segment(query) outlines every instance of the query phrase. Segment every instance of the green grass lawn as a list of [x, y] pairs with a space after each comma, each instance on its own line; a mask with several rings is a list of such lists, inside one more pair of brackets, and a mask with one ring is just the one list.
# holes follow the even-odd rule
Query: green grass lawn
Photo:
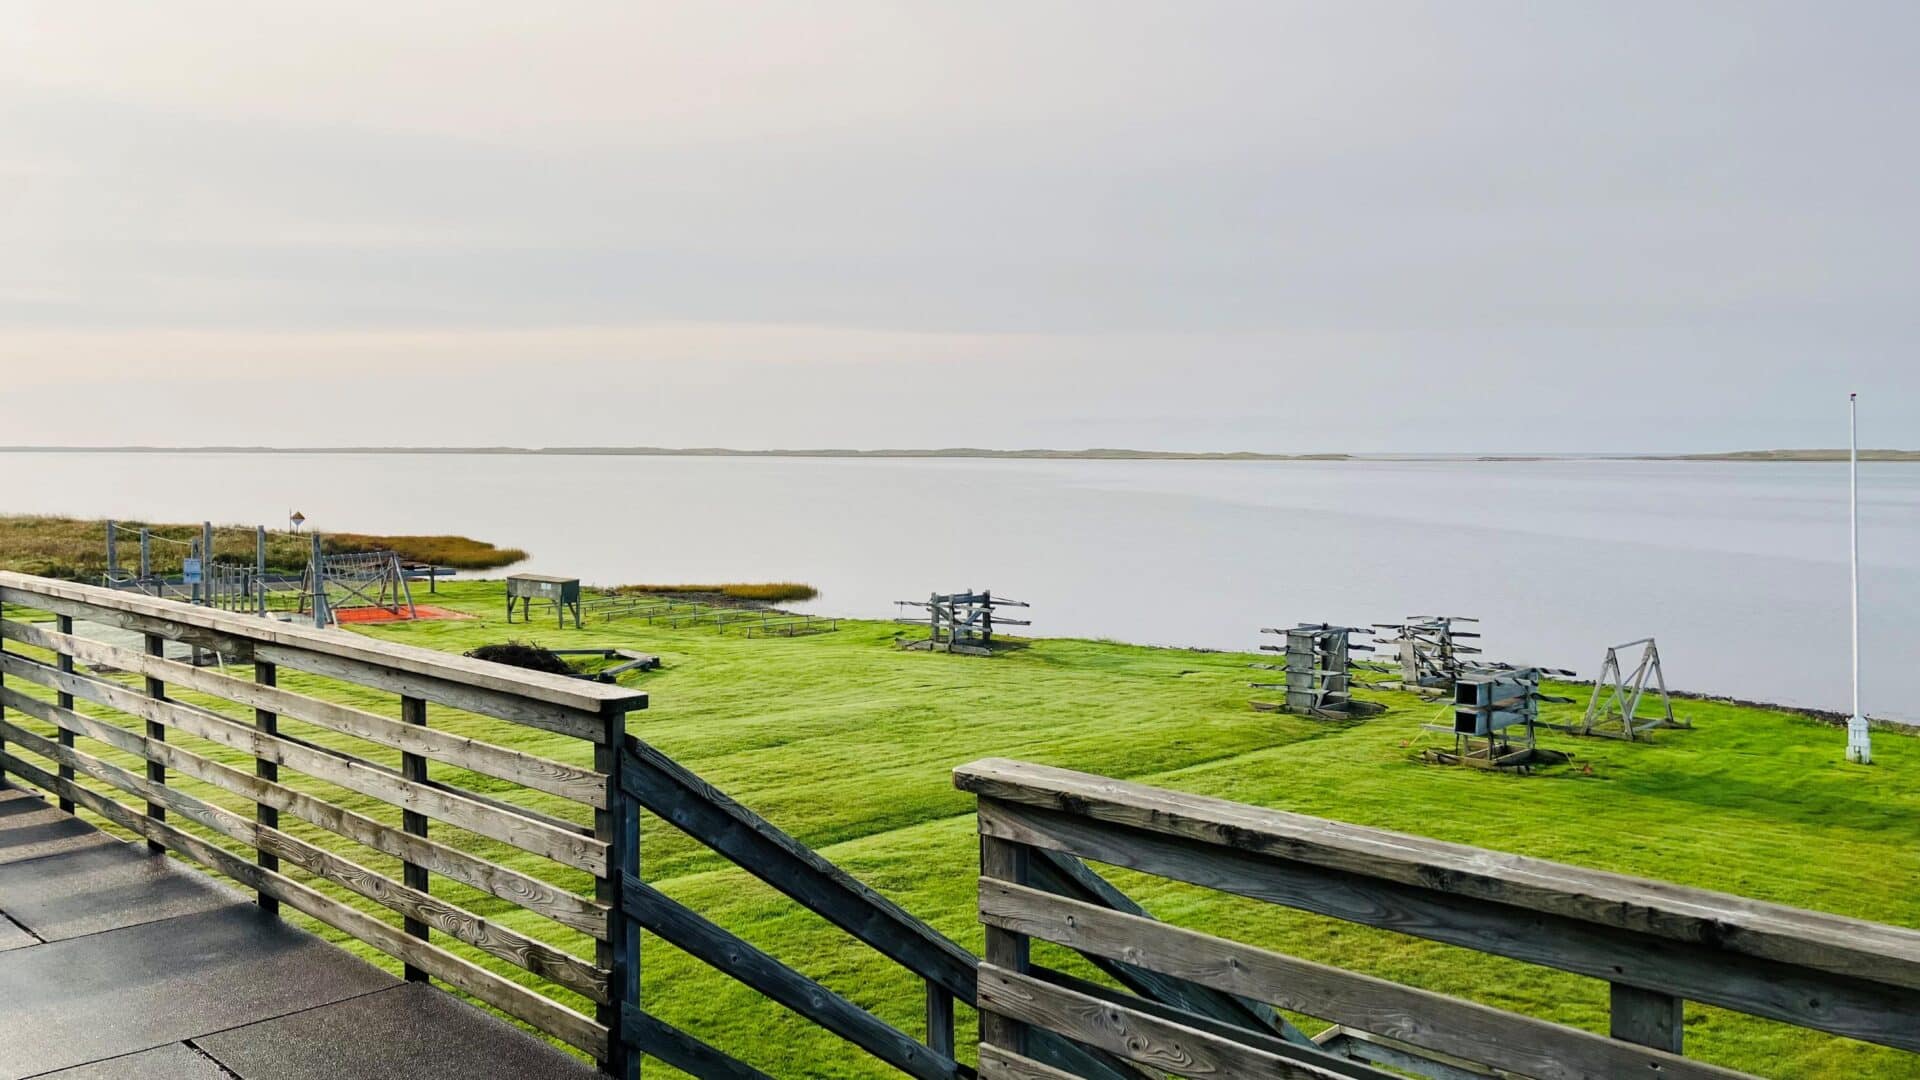
[[[371, 627], [369, 635], [456, 652], [511, 638], [557, 647], [625, 646], [660, 654], [663, 669], [622, 679], [651, 693], [652, 708], [632, 717], [629, 729], [977, 952], [982, 938], [973, 914], [977, 859], [970, 799], [951, 788], [950, 769], [980, 756], [1011, 757], [1902, 925], [1920, 927], [1920, 743], [1904, 735], [1877, 733], [1873, 768], [1845, 766], [1843, 731], [1794, 714], [1732, 705], [1681, 702], [1697, 729], [1661, 733], [1653, 746], [1546, 734], [1545, 744], [1576, 751], [1578, 765], [1522, 777], [1424, 765], [1415, 759], [1438, 708], [1406, 694], [1368, 694], [1392, 710], [1355, 726], [1250, 711], [1248, 656], [1047, 639], [985, 659], [897, 651], [891, 623], [845, 622], [838, 634], [772, 640], [626, 621], [559, 631], [549, 623], [505, 627], [498, 582], [444, 584], [436, 601], [481, 619]], [[1607, 990], [1601, 982], [1117, 872], [1114, 879], [1158, 916], [1309, 958], [1604, 1032]], [[921, 1031], [921, 990], [907, 974], [660, 822], [648, 819], [643, 845], [645, 876], [664, 891], [909, 1031]], [[646, 1008], [775, 1075], [890, 1076], [890, 1071], [651, 937], [643, 947]], [[1761, 1074], [1802, 1077], [1904, 1077], [1920, 1067], [1915, 1057], [1689, 1004], [1688, 1054]], [[435, 712], [435, 723], [584, 764], [583, 747], [563, 737]], [[492, 898], [435, 880], [435, 891], [530, 934], [581, 950], [585, 939]], [[282, 684], [388, 710], [381, 695], [288, 675]], [[398, 819], [369, 800], [317, 784], [311, 787], [376, 817]], [[521, 869], [541, 860], [480, 844], [474, 849]], [[489, 790], [486, 780], [436, 766], [434, 774]], [[197, 742], [191, 748], [229, 762], [246, 759]], [[363, 863], [394, 873], [393, 861], [355, 851]], [[524, 803], [554, 812], [568, 804], [532, 795]], [[313, 829], [289, 828], [304, 839], [340, 845]], [[1673, 657], [1670, 677], [1685, 685], [1684, 657]], [[584, 889], [584, 875], [539, 872]]]

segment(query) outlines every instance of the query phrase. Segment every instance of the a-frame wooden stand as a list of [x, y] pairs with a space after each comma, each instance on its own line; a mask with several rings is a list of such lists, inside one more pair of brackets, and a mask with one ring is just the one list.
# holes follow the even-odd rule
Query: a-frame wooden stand
[[[1633, 741], [1650, 738], [1650, 732], [1657, 729], [1691, 728], [1691, 722], [1676, 717], [1664, 678], [1657, 644], [1654, 638], [1646, 638], [1609, 648], [1582, 723], [1565, 729], [1574, 734], [1610, 737]], [[1650, 680], [1659, 694], [1658, 715], [1641, 718], [1639, 711]], [[1630, 675], [1626, 673], [1620, 659], [1620, 653], [1641, 646], [1639, 663]]]

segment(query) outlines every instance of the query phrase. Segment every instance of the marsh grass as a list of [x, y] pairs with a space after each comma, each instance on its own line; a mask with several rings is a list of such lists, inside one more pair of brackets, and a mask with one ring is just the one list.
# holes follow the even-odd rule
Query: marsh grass
[[819, 594], [817, 589], [804, 583], [779, 582], [775, 583], [672, 584], [634, 584], [618, 586], [609, 591], [619, 595], [648, 594], [654, 593], [695, 596], [718, 595], [732, 599], [766, 603], [798, 602], [816, 598]]
[[[0, 568], [68, 580], [97, 581], [107, 569], [105, 520], [38, 516], [0, 516]], [[393, 549], [404, 559], [467, 570], [497, 569], [525, 560], [527, 552], [458, 536], [386, 536], [352, 533], [323, 533], [323, 545], [330, 554]], [[150, 545], [153, 571], [163, 575], [179, 574], [190, 542], [202, 534], [198, 524], [162, 524], [120, 521], [119, 558], [122, 568], [138, 567], [138, 531], [144, 524], [158, 541]], [[267, 552], [269, 570], [296, 574], [305, 569], [311, 549], [310, 535], [269, 530]], [[215, 526], [214, 558], [251, 565], [256, 559], [254, 527]]]

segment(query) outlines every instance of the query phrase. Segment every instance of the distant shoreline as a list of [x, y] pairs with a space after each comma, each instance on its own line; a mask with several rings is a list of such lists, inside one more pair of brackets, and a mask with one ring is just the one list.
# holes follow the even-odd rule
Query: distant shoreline
[[[0, 446], [0, 453], [181, 454], [602, 456], [833, 459], [1079, 460], [1268, 462], [1419, 461], [1462, 463], [1581, 461], [1759, 462], [1836, 462], [1848, 459], [1845, 449], [1787, 449], [1692, 453], [1509, 454], [1386, 454], [1169, 451], [1098, 448], [1075, 450], [1043, 449], [1000, 450], [976, 448], [902, 449], [770, 449], [622, 447], [307, 447], [217, 446], [170, 447], [130, 446]], [[1876, 462], [1920, 462], [1920, 450], [1870, 449], [1860, 451], [1860, 460]]]

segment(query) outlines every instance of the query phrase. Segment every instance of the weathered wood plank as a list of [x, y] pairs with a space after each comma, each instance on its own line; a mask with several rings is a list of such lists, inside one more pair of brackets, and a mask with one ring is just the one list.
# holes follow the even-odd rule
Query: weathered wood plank
[[1275, 1003], [1279, 1007], [1540, 1080], [1583, 1080], [1630, 1075], [1656, 1075], [1673, 1080], [1734, 1080], [1743, 1074], [1510, 1012], [1291, 957], [1225, 939], [990, 878], [980, 883], [981, 921], [1098, 955], [1121, 959], [1225, 992]]
[[1358, 1029], [1335, 1026], [1315, 1036], [1315, 1043], [1340, 1056], [1370, 1065], [1378, 1065], [1429, 1080], [1489, 1080], [1490, 1076], [1501, 1079], [1484, 1066], [1391, 1040]]
[[[111, 626], [211, 650], [230, 662], [246, 662], [252, 659], [253, 642], [244, 639], [162, 618], [8, 588], [0, 584], [0, 604], [13, 604], [93, 623]], [[0, 580], [4, 580], [5, 572], [0, 572]]]
[[[269, 803], [255, 800], [255, 821], [264, 827], [279, 828], [279, 810]], [[270, 710], [258, 708], [254, 711], [255, 728], [269, 736], [278, 734], [277, 715]], [[268, 687], [277, 686], [277, 668], [270, 663], [258, 662], [253, 664], [256, 683]], [[278, 765], [255, 758], [254, 773], [257, 778], [267, 781], [278, 782]], [[277, 899], [265, 893], [257, 893], [257, 903], [264, 913], [276, 915], [280, 912]], [[257, 851], [255, 861], [262, 869], [275, 872], [279, 869], [277, 857], [265, 851]]]
[[622, 786], [647, 809], [866, 944], [924, 978], [938, 982], [962, 1002], [973, 1004], [975, 956], [649, 745], [628, 736], [619, 773]]
[[979, 816], [981, 832], [1303, 910], [1586, 975], [1675, 994], [1683, 998], [1899, 1048], [1920, 1051], [1920, 1031], [1910, 1021], [1920, 1013], [1920, 992], [1888, 986], [1536, 912], [1524, 919], [1485, 901], [1229, 848], [1195, 844], [1194, 840], [1106, 823], [1079, 816], [982, 799]]
[[1075, 1075], [995, 1046], [983, 1044], [979, 1050], [979, 1067], [978, 1074], [981, 1080], [1080, 1080]]
[[749, 1066], [630, 1004], [623, 1006], [621, 1013], [622, 1035], [633, 1048], [701, 1080], [773, 1080], [769, 1075]]
[[446, 845], [407, 835], [401, 830], [261, 777], [249, 774], [120, 727], [0, 686], [0, 701], [47, 723], [99, 740], [126, 752], [156, 759], [176, 771], [303, 820], [388, 855], [423, 865], [442, 875], [599, 938], [607, 936], [607, 909], [595, 902]]
[[598, 1001], [607, 999], [607, 974], [559, 950], [537, 942], [335, 854], [164, 785], [156, 785], [132, 773], [0, 720], [0, 730], [26, 749], [123, 791], [162, 805], [199, 824], [346, 887], [409, 918], [430, 925], [492, 955]]
[[925, 1043], [934, 1053], [949, 1058], [955, 1057], [955, 1018], [954, 999], [952, 994], [936, 983], [929, 981], [924, 984], [926, 1028]]
[[[73, 657], [65, 655], [56, 656], [56, 663], [60, 670], [71, 673], [75, 670]], [[56, 616], [56, 626], [60, 632], [71, 634], [73, 629], [73, 621], [70, 616]], [[61, 693], [56, 696], [57, 705], [71, 708], [75, 702], [70, 694]], [[73, 734], [62, 729], [59, 733], [59, 741], [64, 745], [72, 747]], [[71, 814], [75, 812], [75, 805], [69, 800], [60, 800], [59, 809], [63, 812]], [[62, 778], [70, 780], [75, 776], [64, 765], [59, 774]]]
[[105, 666], [162, 679], [174, 686], [194, 690], [406, 752], [411, 753], [604, 809], [605, 778], [594, 772], [443, 731], [412, 726], [365, 711], [160, 657], [151, 657], [113, 645], [0, 618], [0, 636], [56, 652], [92, 666]]
[[[147, 708], [158, 709], [165, 698], [165, 682], [149, 675], [144, 681]], [[149, 712], [144, 715], [146, 736], [150, 741], [165, 742], [167, 735], [167, 726]], [[165, 784], [166, 767], [150, 758], [145, 765], [146, 779], [155, 784]], [[164, 654], [164, 640], [156, 634], [148, 634], [143, 638], [147, 655], [156, 656]], [[165, 807], [156, 802], [149, 801], [146, 808], [147, 815], [157, 820], [165, 820]], [[60, 672], [61, 676], [70, 682], [60, 688], [65, 693], [72, 695], [71, 681], [76, 679], [71, 672]], [[155, 841], [148, 841], [149, 853], [158, 854], [161, 848]]]
[[[89, 610], [61, 612], [92, 621], [108, 621], [95, 615], [140, 617], [179, 631], [204, 631], [239, 643], [266, 644], [318, 656], [369, 664], [395, 673], [412, 674], [464, 688], [474, 697], [553, 704], [569, 711], [598, 715], [644, 708], [646, 694], [628, 689], [515, 668], [423, 648], [402, 645], [337, 631], [323, 630], [81, 584], [0, 571], [0, 601], [50, 611], [49, 600], [80, 606]], [[464, 709], [457, 702], [441, 702]]]
[[588, 1053], [605, 1053], [608, 1030], [583, 1015], [436, 947], [411, 938], [378, 919], [280, 875], [265, 870], [217, 846], [21, 760], [0, 753], [7, 765], [38, 786], [68, 797], [88, 809], [156, 843], [179, 852], [258, 891], [266, 892], [288, 905], [390, 955], [429, 970], [433, 976]]
[[1180, 1026], [1190, 1028], [1292, 1060], [1307, 1062], [1348, 1080], [1380, 1080], [1377, 1073], [1363, 1063], [1350, 1062], [1332, 1054], [1317, 1043], [1293, 1044], [1268, 1031], [1227, 1023], [1076, 977], [1036, 964], [1029, 974], [1041, 982]]
[[[983, 834], [978, 838], [980, 877], [1019, 882], [1030, 880], [1032, 849], [1027, 846]], [[1016, 973], [1026, 973], [1030, 964], [1030, 940], [1025, 934], [998, 927], [987, 927], [984, 937], [985, 962]], [[980, 1015], [981, 1042], [1021, 1055], [1027, 1054], [1030, 1030], [1013, 1017], [983, 1008]]]
[[[1115, 958], [1093, 954], [1088, 958], [1120, 984], [1142, 996], [1238, 1026], [1270, 1031], [1296, 1044], [1311, 1045], [1312, 1040], [1280, 1016], [1267, 1003], [1233, 995]], [[1032, 885], [1059, 895], [1148, 919], [1153, 916], [1075, 857], [1046, 849], [1032, 849], [1029, 870]]]
[[1920, 932], [1734, 896], [1182, 793], [1060, 769], [989, 758], [955, 770], [956, 786], [998, 801], [1071, 812], [1095, 820], [1481, 900], [1596, 925], [1920, 990]]
[[[1237, 1042], [1043, 982], [1032, 977], [985, 964], [980, 969], [979, 999], [983, 1008], [1158, 1070], [1179, 1075], [1270, 1080], [1339, 1080], [1340, 1075], [1313, 1063]], [[1276, 1040], [1272, 1043], [1304, 1055], [1314, 1053]], [[1388, 1074], [1375, 1072], [1381, 1080], [1387, 1080]]]
[[1610, 988], [1610, 1033], [1613, 1039], [1666, 1051], [1673, 1054], [1682, 1054], [1684, 1034], [1684, 1000], [1675, 996], [1615, 982]]
[[730, 933], [637, 879], [626, 877], [622, 883], [625, 914], [675, 946], [908, 1075], [925, 1080], [959, 1080], [963, 1072], [952, 1058], [941, 1056], [865, 1010]]
[[[625, 910], [622, 881], [641, 878], [640, 808], [632, 798], [624, 796], [617, 776], [623, 757], [622, 739], [610, 728], [607, 740], [594, 746], [594, 765], [605, 777], [607, 808], [594, 811], [594, 835], [609, 844], [610, 874], [595, 880], [596, 897], [609, 908], [608, 936], [596, 944], [596, 964], [610, 972], [610, 999], [595, 1013], [600, 1022], [616, 1032], [623, 1022], [623, 1010], [629, 1005], [637, 1009], [641, 999], [640, 929]], [[642, 1053], [631, 1048], [623, 1039], [610, 1039], [608, 1059], [596, 1063], [602, 1072], [623, 1080], [640, 1080]], [[624, 726], [624, 718], [609, 723]]]
[[606, 844], [442, 789], [399, 778], [387, 770], [342, 753], [323, 752], [284, 737], [268, 735], [254, 727], [207, 710], [164, 699], [152, 699], [109, 681], [60, 672], [54, 667], [10, 654], [0, 654], [0, 664], [7, 672], [146, 720], [149, 725], [172, 727], [354, 791], [417, 812], [599, 876], [607, 872]]
[[[404, 696], [415, 696], [443, 705], [593, 742], [603, 738], [605, 727], [597, 715], [489, 690], [478, 690], [461, 683], [411, 671], [398, 671], [375, 660], [362, 660], [262, 642], [254, 647], [255, 656], [292, 669], [358, 684]], [[576, 680], [584, 685], [599, 685]]]
[[[406, 887], [424, 895], [430, 891], [430, 873], [425, 867], [409, 861], [403, 862], [402, 871]], [[403, 752], [401, 770], [404, 780], [422, 785], [427, 782], [427, 759], [418, 754]], [[424, 729], [427, 723], [427, 704], [423, 699], [408, 697], [401, 701], [404, 722]], [[413, 810], [404, 810], [402, 817], [402, 829], [409, 835], [424, 838], [428, 836], [429, 828], [427, 816]], [[403, 931], [409, 936], [424, 941], [431, 940], [430, 922], [410, 915], [404, 920]], [[408, 982], [428, 982], [430, 976], [423, 970], [409, 964], [403, 972]], [[604, 1003], [604, 993], [600, 1000]]]

